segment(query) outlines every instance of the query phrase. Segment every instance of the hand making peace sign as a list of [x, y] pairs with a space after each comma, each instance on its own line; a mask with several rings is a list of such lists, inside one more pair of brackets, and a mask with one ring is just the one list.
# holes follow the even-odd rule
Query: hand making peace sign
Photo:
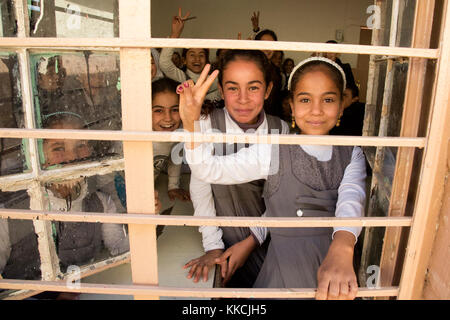
[[194, 132], [194, 123], [200, 119], [200, 114], [204, 100], [209, 89], [216, 78], [220, 70], [216, 70], [209, 75], [208, 74], [212, 65], [207, 64], [204, 68], [196, 83], [191, 80], [186, 81], [177, 87], [177, 92], [180, 96], [179, 107], [179, 111], [183, 124], [184, 129], [191, 132]]
[[187, 20], [190, 15], [190, 11], [189, 11], [184, 15], [186, 16], [182, 16], [182, 11], [181, 7], [179, 7], [178, 14], [178, 16], [173, 16], [172, 21], [172, 30], [171, 37], [174, 38], [179, 38], [184, 28], [185, 21]]

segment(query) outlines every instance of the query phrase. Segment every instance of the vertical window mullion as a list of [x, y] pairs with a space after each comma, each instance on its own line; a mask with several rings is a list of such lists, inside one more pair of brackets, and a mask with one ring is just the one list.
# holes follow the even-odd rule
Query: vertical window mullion
[[[55, 280], [60, 273], [59, 262], [56, 251], [55, 245], [52, 239], [52, 233], [51, 222], [34, 220], [33, 223], [35, 232], [38, 236], [38, 245], [41, 262], [41, 272], [43, 280]], [[32, 96], [32, 83], [31, 78], [29, 53], [27, 49], [17, 49], [19, 63], [21, 87], [21, 90], [26, 128], [31, 129], [35, 128], [34, 115], [34, 106]], [[38, 148], [36, 139], [28, 139], [28, 149], [30, 169], [32, 170], [32, 176], [34, 180], [28, 190], [30, 197], [30, 210], [45, 210], [43, 201], [44, 195], [38, 179], [40, 174], [40, 166]], [[18, 37], [26, 39], [29, 35], [29, 21], [27, 4], [27, 0], [19, 0], [14, 2], [18, 28]]]
[[[122, 113], [123, 130], [152, 131], [151, 106], [151, 51], [147, 48], [142, 49], [132, 48], [120, 48]], [[155, 206], [154, 199], [153, 157], [153, 142], [139, 142], [123, 141], [123, 147], [125, 166], [125, 175], [127, 195], [127, 213], [142, 213], [149, 212], [153, 215]], [[156, 225], [137, 225], [129, 224], [129, 231], [132, 279], [133, 283], [157, 285], [158, 281], [156, 233]], [[150, 27], [150, 11], [151, 3], [147, 0], [137, 0], [133, 1], [119, 1], [119, 10], [120, 38], [151, 38]], [[159, 299], [155, 296], [135, 295], [135, 299]]]

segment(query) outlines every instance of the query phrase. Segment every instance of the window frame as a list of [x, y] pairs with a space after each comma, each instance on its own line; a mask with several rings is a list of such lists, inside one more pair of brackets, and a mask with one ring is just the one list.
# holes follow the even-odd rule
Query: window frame
[[[431, 49], [418, 39], [411, 48], [294, 42], [269, 42], [242, 40], [189, 39], [160, 39], [151, 37], [151, 0], [119, 1], [120, 38], [105, 39], [29, 38], [27, 0], [15, 1], [18, 26], [18, 38], [1, 38], [0, 48], [11, 49], [17, 53], [19, 60], [26, 129], [0, 129], [0, 137], [9, 138], [16, 137], [29, 139], [31, 166], [31, 172], [0, 179], [2, 185], [25, 177], [32, 194], [31, 210], [0, 210], [0, 218], [32, 219], [39, 237], [39, 247], [42, 263], [42, 281], [0, 280], [0, 288], [134, 295], [136, 299], [156, 299], [160, 296], [197, 297], [270, 297], [287, 298], [314, 297], [315, 289], [310, 288], [284, 289], [217, 289], [166, 288], [158, 286], [156, 224], [174, 225], [261, 226], [373, 226], [410, 227], [409, 238], [400, 285], [380, 287], [375, 289], [359, 288], [358, 297], [395, 296], [400, 299], [411, 299], [420, 297], [427, 261], [432, 243], [432, 234], [439, 210], [436, 194], [442, 196], [446, 157], [440, 157], [448, 147], [445, 138], [450, 136], [446, 119], [450, 119], [450, 106], [448, 102], [448, 84], [450, 80], [450, 14], [446, 0], [442, 24], [442, 39], [440, 49]], [[401, 137], [352, 137], [276, 136], [277, 144], [306, 143], [330, 145], [394, 146], [407, 151], [424, 148], [424, 152], [420, 175], [421, 179], [413, 212], [406, 216], [395, 217], [366, 217], [355, 219], [329, 218], [296, 220], [268, 218], [204, 218], [180, 216], [158, 216], [150, 208], [154, 208], [153, 162], [152, 141], [177, 141], [263, 143], [252, 135], [169, 133], [151, 132], [151, 87], [150, 68], [150, 47], [177, 47], [259, 49], [386, 55], [389, 59], [397, 57], [408, 57], [419, 64], [417, 68], [422, 71], [427, 60], [437, 60], [437, 69], [428, 134], [422, 138], [408, 130], [402, 131]], [[123, 130], [118, 132], [110, 131], [54, 130], [36, 129], [31, 89], [29, 51], [35, 49], [68, 50], [73, 49], [95, 51], [120, 50]], [[84, 167], [75, 166], [46, 173], [41, 172], [37, 151], [36, 138], [56, 138], [124, 141], [124, 158], [113, 160], [105, 170], [101, 162], [93, 164], [89, 174], [103, 174], [124, 167], [126, 174], [128, 215], [48, 212], [39, 205], [41, 196], [39, 187], [42, 180], [61, 175], [69, 176]], [[78, 289], [68, 288], [64, 282], [58, 281], [59, 269], [51, 236], [50, 221], [94, 221], [128, 223], [130, 236], [130, 257], [116, 262], [131, 262], [134, 285], [127, 286], [96, 284], [82, 284]], [[430, 8], [417, 2], [414, 35], [418, 36], [420, 31], [432, 22], [432, 16], [423, 14]], [[412, 85], [409, 90], [423, 87], [423, 79], [410, 72], [407, 83]], [[407, 170], [396, 167], [395, 177]], [[410, 176], [402, 180], [402, 185], [409, 184]], [[135, 190], [146, 190], [144, 194]], [[419, 16], [426, 16], [421, 22]], [[137, 5], [142, 10], [134, 10]]]

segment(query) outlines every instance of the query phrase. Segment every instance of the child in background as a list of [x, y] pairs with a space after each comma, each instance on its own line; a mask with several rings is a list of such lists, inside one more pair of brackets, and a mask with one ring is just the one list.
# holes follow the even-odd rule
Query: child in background
[[[175, 91], [179, 83], [169, 78], [164, 77], [160, 79], [152, 82], [152, 131], [163, 131], [172, 132], [179, 128], [181, 124], [181, 120], [179, 114], [179, 98]], [[180, 179], [181, 164], [174, 164], [171, 158], [171, 153], [172, 149], [176, 144], [176, 142], [153, 142], [153, 150], [154, 180], [156, 181], [161, 172], [167, 172], [168, 176], [168, 195], [170, 200], [178, 199], [182, 201], [190, 201], [189, 192], [179, 187]], [[126, 193], [123, 173], [115, 175], [115, 181], [116, 189], [122, 205], [126, 209]], [[162, 233], [163, 226], [158, 226], [158, 235]]]
[[338, 124], [330, 131], [330, 135], [343, 135], [358, 136], [362, 136], [365, 112], [365, 104], [360, 102], [359, 101], [359, 88], [355, 85], [351, 85], [347, 84], [347, 87], [344, 91], [344, 95], [343, 102], [344, 110], [342, 116], [338, 121]]
[[[209, 63], [209, 49], [197, 48], [183, 49], [182, 56], [182, 61], [185, 66], [185, 70], [180, 69], [173, 63], [172, 58], [175, 48], [163, 48], [160, 57], [160, 67], [165, 76], [179, 82], [183, 82], [191, 78], [195, 82], [196, 82], [201, 72], [206, 64]], [[190, 14], [189, 12], [184, 16], [182, 16], [181, 9], [180, 7], [178, 16], [174, 16], [172, 20], [171, 34], [170, 38], [179, 38], [184, 28], [185, 21], [189, 18]], [[210, 88], [206, 97], [208, 99], [212, 101], [220, 100], [220, 94], [217, 87], [217, 81]]]
[[[128, 235], [124, 225], [74, 222], [58, 222], [54, 223], [57, 242], [58, 254], [61, 264], [64, 269], [73, 264], [78, 265], [87, 263], [93, 259], [102, 248], [102, 241], [113, 256], [129, 251]], [[68, 181], [46, 183], [45, 187], [46, 199], [46, 206], [50, 211], [105, 212], [116, 213], [116, 207], [110, 196], [97, 190], [95, 185], [88, 179], [82, 177]], [[92, 157], [93, 151], [88, 141], [63, 139], [44, 139], [43, 148], [45, 160], [44, 168], [59, 164], [65, 164], [79, 162]], [[52, 129], [81, 129], [85, 126], [82, 119], [78, 114], [67, 112], [57, 112], [44, 117], [43, 128]]]
[[[307, 145], [266, 145], [243, 148], [236, 154], [225, 156], [212, 156], [212, 144], [185, 144], [186, 156], [194, 178], [210, 183], [242, 183], [256, 179], [266, 179], [264, 198], [267, 217], [360, 217], [364, 211], [365, 193], [365, 159], [360, 147]], [[315, 299], [354, 299], [358, 289], [353, 264], [353, 250], [361, 228], [334, 227], [334, 231], [330, 228], [268, 228], [271, 238], [265, 261], [253, 287], [290, 288], [318, 288]], [[339, 65], [327, 58], [311, 58], [301, 62], [293, 71], [288, 83], [291, 94], [291, 106], [295, 121], [302, 134], [327, 135], [335, 125], [343, 109], [343, 92], [345, 88], [345, 73]], [[206, 82], [186, 87], [180, 92], [180, 111], [185, 129], [192, 131], [201, 107], [200, 98], [212, 80], [205, 75]], [[238, 260], [259, 243], [254, 243], [253, 247], [235, 248], [234, 252], [226, 252], [215, 262], [223, 264], [234, 255]], [[261, 228], [261, 236], [267, 229]]]
[[[179, 83], [169, 78], [163, 78], [152, 83], [152, 125], [153, 131], [174, 131], [180, 127], [181, 123], [179, 112], [179, 97], [176, 93], [176, 89]], [[170, 200], [178, 199], [184, 201], [190, 201], [189, 192], [179, 187], [181, 164], [174, 164], [171, 158], [171, 152], [176, 142], [153, 142], [154, 162], [154, 178], [156, 179], [162, 171], [167, 171], [168, 177], [168, 193]]]

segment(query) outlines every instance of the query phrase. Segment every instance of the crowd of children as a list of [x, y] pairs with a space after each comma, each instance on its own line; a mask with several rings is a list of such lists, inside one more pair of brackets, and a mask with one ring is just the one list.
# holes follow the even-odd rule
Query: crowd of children
[[[315, 135], [342, 134], [361, 135], [364, 106], [358, 103], [358, 93], [351, 70], [332, 54], [307, 59], [297, 64], [281, 51], [217, 49], [216, 62], [209, 63], [209, 49], [187, 48], [179, 52], [172, 47], [152, 50], [152, 130], [157, 131], [174, 131], [181, 128], [188, 131], [267, 134], [286, 134], [293, 133]], [[180, 188], [181, 164], [172, 160], [171, 155], [175, 142], [153, 142], [155, 179], [163, 172], [168, 174], [168, 193], [171, 200], [192, 201], [196, 216], [309, 217], [359, 217], [363, 215], [365, 198], [365, 160], [361, 148], [336, 146], [189, 143], [183, 147], [191, 176], [189, 191]], [[192, 281], [207, 280], [210, 270], [220, 265], [224, 287], [289, 288], [317, 288], [316, 299], [355, 299], [358, 285], [353, 265], [353, 251], [361, 228], [277, 228], [204, 226], [200, 228], [205, 254], [186, 262], [183, 267]], [[93, 260], [103, 244], [114, 256], [129, 250], [127, 230], [123, 225], [59, 222], [54, 225], [54, 235], [61, 265], [82, 264]], [[117, 212], [110, 196], [90, 186], [89, 180], [84, 178], [68, 182], [44, 185], [49, 210], [74, 211]], [[87, 142], [75, 140], [44, 140], [43, 145], [45, 167], [89, 158], [92, 151]], [[82, 116], [69, 112], [57, 112], [45, 116], [44, 128], [79, 128], [83, 127]], [[278, 41], [277, 35], [270, 29], [260, 30], [258, 11], [251, 18], [255, 41]], [[181, 9], [172, 19], [170, 38], [179, 38], [191, 13], [183, 15]], [[115, 178], [117, 195], [126, 209], [123, 175], [117, 174]], [[8, 253], [24, 249], [9, 245]], [[162, 207], [156, 197], [157, 210]], [[4, 270], [12, 270], [8, 264]]]

